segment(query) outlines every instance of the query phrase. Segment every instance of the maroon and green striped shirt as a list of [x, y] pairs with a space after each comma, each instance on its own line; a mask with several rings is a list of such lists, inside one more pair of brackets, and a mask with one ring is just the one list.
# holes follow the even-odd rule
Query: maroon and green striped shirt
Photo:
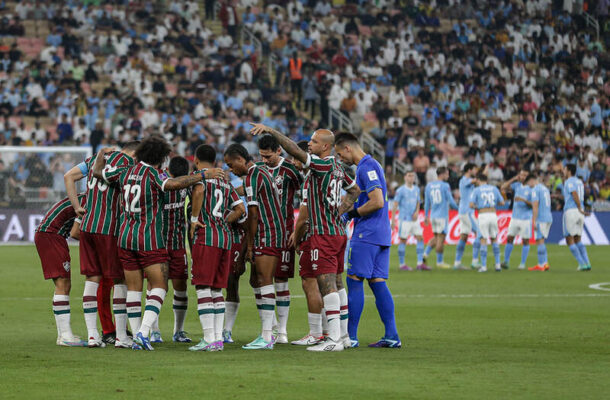
[[[69, 237], [76, 215], [75, 211], [69, 199], [67, 197], [52, 206], [50, 210], [46, 214], [36, 229], [36, 232], [50, 233], [57, 234], [64, 237]], [[84, 204], [85, 194], [78, 194], [78, 200], [81, 205]]]
[[266, 168], [254, 164], [249, 169], [244, 183], [248, 206], [256, 206], [258, 214], [258, 224], [257, 231], [254, 238], [254, 247], [260, 247], [283, 248], [285, 245], [285, 225], [282, 218], [280, 197], [273, 178], [270, 173]]
[[186, 227], [185, 212], [185, 201], [189, 193], [188, 188], [175, 191], [167, 191], [164, 195], [163, 218], [165, 232], [165, 236], [167, 239], [167, 249], [172, 250], [177, 250], [185, 248], [185, 231]]
[[286, 229], [286, 241], [294, 229], [294, 200], [295, 196], [300, 190], [303, 180], [302, 175], [291, 161], [287, 160], [282, 157], [279, 163], [276, 167], [270, 167], [261, 162], [256, 165], [263, 165], [271, 172], [280, 197], [281, 210]]
[[[216, 179], [206, 179], [204, 189], [203, 200], [201, 210], [198, 216], [199, 222], [206, 227], [200, 228], [195, 232], [195, 242], [209, 246], [224, 249], [230, 249], [233, 242], [231, 227], [227, 224], [226, 215], [241, 202], [241, 200], [232, 185], [228, 182]], [[194, 174], [201, 174], [206, 169], [194, 172]]]
[[[84, 207], [87, 211], [83, 217], [81, 228], [84, 232], [116, 236], [118, 236], [119, 230], [120, 200], [120, 188], [116, 185], [109, 185], [93, 176], [93, 167], [97, 154], [85, 160], [88, 171], [87, 174], [87, 186], [86, 203]], [[105, 155], [106, 161], [106, 165], [119, 168], [128, 166], [134, 164], [134, 159], [123, 153], [116, 150]]]
[[328, 156], [323, 159], [309, 155], [305, 166], [309, 168], [310, 172], [308, 180], [307, 203], [309, 215], [310, 229], [310, 235], [346, 235], [345, 229], [339, 215], [339, 210], [341, 202], [341, 189], [349, 189], [355, 185], [355, 181], [347, 173], [343, 165], [338, 162], [333, 156]]
[[142, 162], [140, 162], [132, 166], [118, 168], [111, 166], [106, 166], [103, 172], [104, 180], [110, 184], [117, 183], [121, 186], [121, 203], [120, 226], [118, 243], [121, 248], [138, 251], [148, 251], [166, 248], [166, 239], [164, 229], [163, 207], [164, 201], [164, 186], [169, 178], [161, 170]]

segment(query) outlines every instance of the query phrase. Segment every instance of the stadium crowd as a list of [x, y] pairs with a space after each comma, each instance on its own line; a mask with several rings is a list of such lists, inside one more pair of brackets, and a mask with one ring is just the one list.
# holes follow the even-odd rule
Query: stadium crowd
[[[113, 1], [58, 1], [2, 2], [0, 41], [0, 145], [33, 146], [66, 145], [91, 146], [94, 150], [161, 132], [170, 140], [178, 153], [189, 158], [201, 143], [213, 145], [221, 153], [231, 142], [241, 143], [252, 155], [257, 153], [256, 139], [249, 135], [250, 121], [262, 122], [297, 140], [307, 140], [315, 129], [337, 122], [330, 109], [343, 113], [352, 121], [354, 133], [369, 132], [384, 148], [387, 168], [395, 158], [413, 167], [421, 185], [434, 178], [436, 167], [449, 166], [451, 187], [456, 190], [459, 171], [466, 162], [488, 165], [490, 184], [509, 179], [522, 168], [539, 172], [549, 181], [559, 209], [560, 166], [573, 162], [585, 184], [587, 206], [610, 199], [610, 60], [606, 50], [610, 44], [609, 1], [547, 0], [470, 1], [466, 0], [395, 1], [254, 1]], [[28, 179], [54, 183], [28, 168], [45, 169], [35, 160], [7, 165], [0, 159], [0, 169], [12, 186], [28, 185]], [[57, 156], [44, 174], [61, 174], [61, 161]], [[599, 37], [587, 23], [583, 9], [599, 24]]]

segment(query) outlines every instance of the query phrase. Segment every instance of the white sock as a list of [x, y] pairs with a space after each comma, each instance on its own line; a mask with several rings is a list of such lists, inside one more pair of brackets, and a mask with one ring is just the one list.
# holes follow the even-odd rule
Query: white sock
[[141, 307], [142, 291], [128, 291], [127, 293], [126, 304], [127, 314], [132, 333], [135, 336], [138, 331], [139, 331], [141, 323]]
[[174, 334], [184, 330], [184, 322], [188, 306], [188, 298], [187, 291], [178, 291], [174, 290], [173, 304], [174, 320]]
[[212, 295], [214, 307], [214, 323], [215, 341], [222, 341], [222, 331], [224, 323], [225, 311], [225, 303], [223, 295], [221, 290], [212, 290]]
[[99, 340], [99, 333], [97, 327], [97, 291], [99, 284], [95, 282], [89, 281], [85, 281], [83, 296], [83, 309], [85, 321], [88, 333], [88, 338], [93, 338]]
[[68, 338], [73, 338], [73, 333], [71, 329], [70, 322], [70, 312], [69, 295], [53, 295], [53, 310], [54, 314], [59, 337]]
[[346, 290], [343, 288], [338, 291], [340, 302], [340, 331], [341, 337], [348, 335], [348, 299]]
[[214, 306], [210, 287], [205, 289], [199, 289], [196, 291], [198, 300], [198, 312], [204, 335], [204, 339], [207, 343], [211, 343], [215, 341], [214, 322]]
[[[151, 326], [151, 331], [157, 332], [161, 332], [160, 331], [158, 320], [158, 317], [153, 323]], [[148, 301], [151, 294], [151, 290], [147, 290], [146, 293], [146, 305], [148, 305]]]
[[321, 336], [322, 336], [322, 316], [321, 314], [311, 313], [308, 312], [308, 317], [309, 327], [310, 329], [309, 334], [317, 338]]
[[254, 293], [255, 297], [255, 301], [259, 315], [260, 318], [262, 318], [262, 300], [261, 295], [260, 288], [253, 288]]
[[[161, 288], [154, 288], [150, 291], [150, 295], [147, 301], [144, 314], [140, 328], [139, 332], [145, 337], [149, 337], [151, 330], [155, 323], [158, 319], [158, 316], [162, 307], [164, 299], [166, 295], [166, 290]], [[157, 330], [158, 328], [158, 322], [157, 324]]]
[[322, 326], [322, 330], [323, 334], [328, 335], [329, 330], [328, 323], [326, 316], [326, 310], [323, 308], [322, 307], [321, 314]]
[[327, 319], [329, 332], [328, 333], [330, 339], [336, 342], [339, 341], [341, 332], [340, 325], [340, 298], [338, 292], [332, 292], [323, 297], [323, 301]]
[[114, 284], [113, 301], [113, 310], [115, 321], [116, 333], [116, 337], [121, 341], [127, 341], [127, 312], [126, 308], [127, 286], [124, 284]]
[[273, 285], [269, 285], [263, 286], [260, 288], [261, 298], [261, 312], [262, 330], [262, 334], [263, 340], [267, 341], [271, 341], [272, 337], [273, 321], [273, 317], [275, 314], [275, 289]]
[[230, 302], [226, 301], [225, 304], [225, 317], [224, 330], [231, 332], [234, 326], [240, 304], [241, 303], [235, 302]]
[[278, 282], [274, 284], [276, 295], [277, 318], [279, 323], [279, 333], [287, 333], [287, 323], [289, 315], [290, 303], [290, 295], [289, 286], [288, 282]]

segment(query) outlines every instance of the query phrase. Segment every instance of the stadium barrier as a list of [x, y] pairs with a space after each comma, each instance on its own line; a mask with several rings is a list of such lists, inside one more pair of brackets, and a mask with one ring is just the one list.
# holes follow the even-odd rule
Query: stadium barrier
[[[10, 243], [21, 242], [26, 243], [33, 242], [35, 229], [42, 219], [46, 210], [12, 209], [0, 209], [0, 243]], [[585, 218], [585, 225], [582, 239], [584, 244], [605, 245], [610, 244], [609, 240], [610, 234], [610, 212], [596, 212]], [[562, 232], [562, 212], [553, 212], [553, 223], [546, 243], [565, 244]], [[451, 209], [446, 244], [456, 244], [459, 238], [460, 230], [458, 216], [456, 211]], [[511, 216], [511, 211], [498, 211], [499, 237], [501, 243], [505, 243], [507, 231]], [[424, 226], [424, 236], [426, 243], [432, 236], [431, 226]], [[398, 244], [398, 225], [396, 225], [392, 233], [392, 244]], [[424, 219], [422, 210], [418, 219], [422, 225]], [[475, 235], [471, 233], [468, 243], [472, 243]], [[521, 239], [517, 237], [516, 244], [521, 243]], [[413, 238], [409, 238], [409, 243], [414, 243]], [[353, 223], [350, 223], [349, 231], [351, 232]], [[295, 211], [295, 220], [299, 212]], [[532, 238], [531, 243], [535, 243]]]

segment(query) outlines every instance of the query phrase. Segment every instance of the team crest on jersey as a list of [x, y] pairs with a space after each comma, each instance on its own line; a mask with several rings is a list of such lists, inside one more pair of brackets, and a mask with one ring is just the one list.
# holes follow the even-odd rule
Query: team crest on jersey
[[159, 174], [159, 178], [162, 180], [164, 180], [168, 179], [168, 175], [164, 172], [163, 172]]
[[332, 175], [338, 179], [344, 179], [345, 175], [342, 169], [338, 168], [340, 169], [334, 169], [332, 173]]
[[188, 193], [187, 189], [181, 189], [180, 192], [180, 196], [181, 198], [185, 198], [186, 197]]
[[71, 269], [70, 263], [69, 261], [65, 261], [63, 264], [63, 267], [66, 272], [70, 272], [70, 267]]

